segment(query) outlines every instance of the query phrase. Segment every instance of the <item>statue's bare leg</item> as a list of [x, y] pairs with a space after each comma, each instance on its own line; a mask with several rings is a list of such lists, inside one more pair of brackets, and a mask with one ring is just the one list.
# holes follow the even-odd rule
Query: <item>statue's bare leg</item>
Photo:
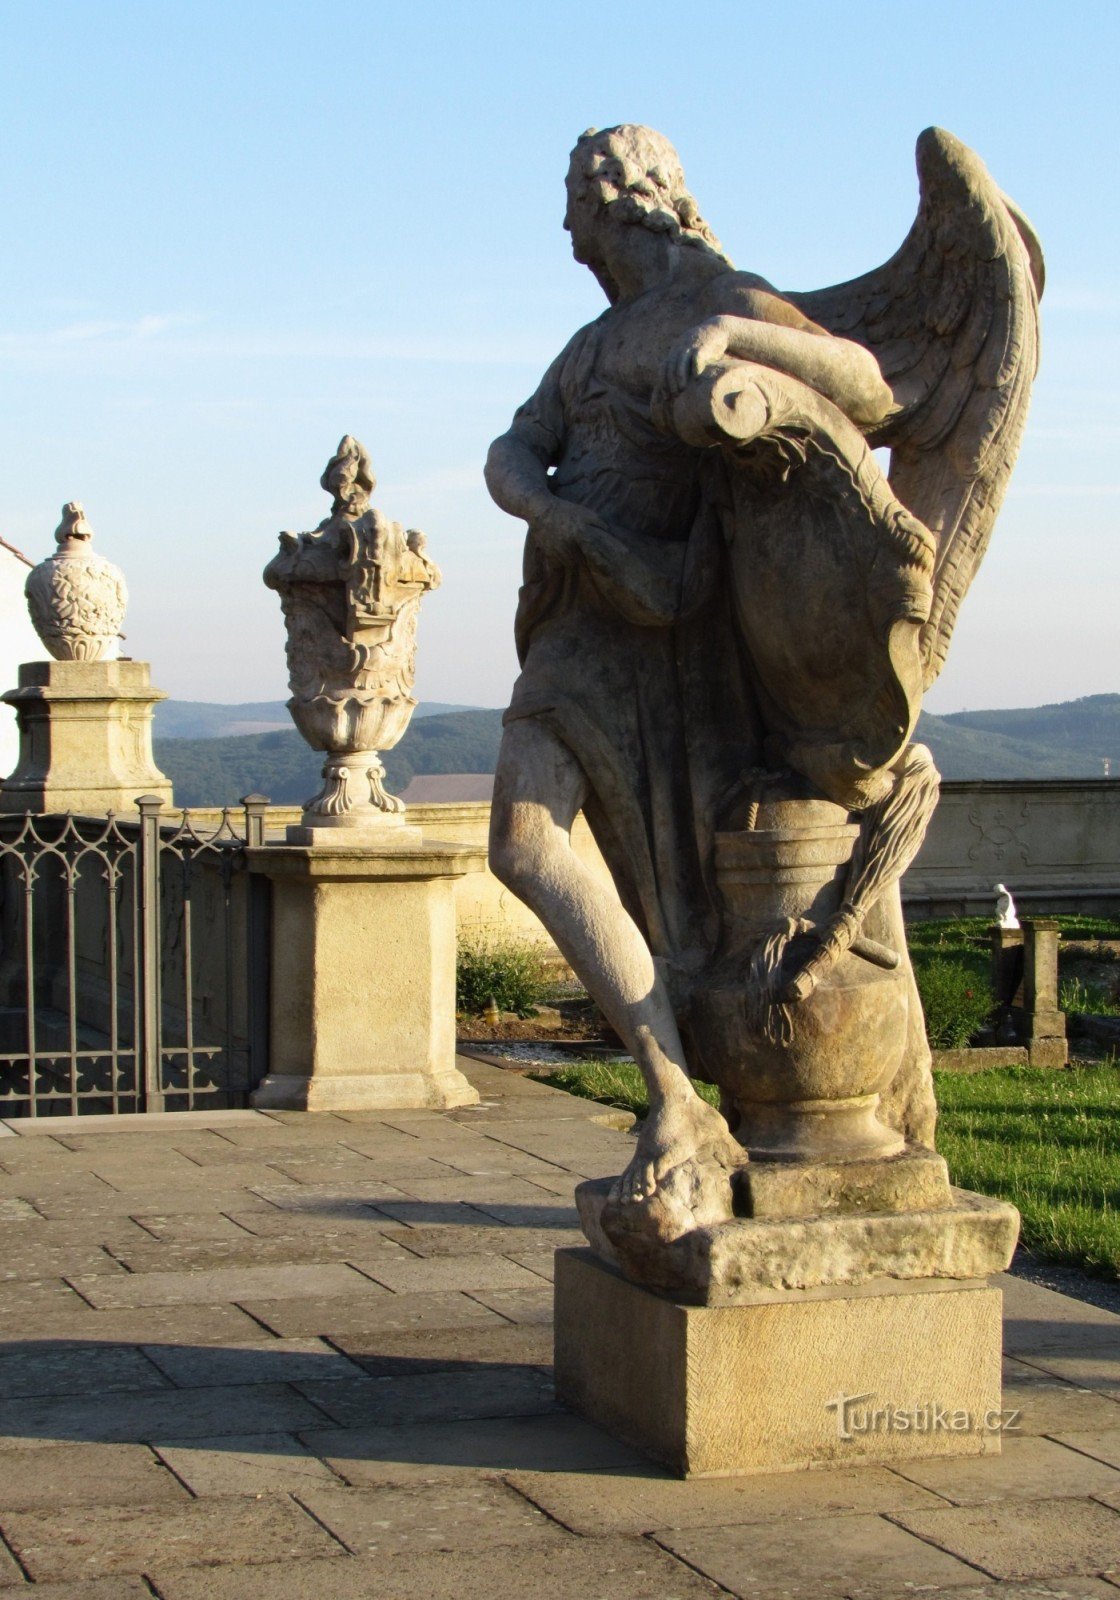
[[619, 902], [576, 857], [569, 834], [588, 792], [586, 776], [568, 747], [536, 719], [522, 719], [507, 725], [499, 758], [491, 817], [490, 862], [494, 874], [534, 911], [584, 985], [632, 1052], [649, 1091], [650, 1111], [639, 1137], [637, 1152], [619, 1183], [622, 1199], [644, 1199], [670, 1170], [693, 1156], [714, 1152], [732, 1161], [743, 1158], [722, 1117], [696, 1094], [687, 1073], [682, 1044], [668, 994], [640, 931]]

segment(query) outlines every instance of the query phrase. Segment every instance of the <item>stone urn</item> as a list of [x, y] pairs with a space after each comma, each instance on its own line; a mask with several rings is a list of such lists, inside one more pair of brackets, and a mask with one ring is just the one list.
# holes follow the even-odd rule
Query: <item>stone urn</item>
[[32, 622], [50, 657], [62, 661], [100, 661], [115, 658], [119, 652], [118, 643], [128, 597], [124, 577], [119, 568], [91, 550], [93, 531], [86, 519], [81, 503], [75, 501], [64, 505], [62, 520], [55, 533], [58, 549], [30, 572], [24, 589]]
[[310, 746], [325, 753], [322, 789], [305, 805], [300, 837], [310, 829], [402, 827], [404, 803], [386, 790], [380, 753], [395, 746], [406, 731], [416, 704], [412, 693], [420, 596], [440, 583], [440, 569], [426, 556], [426, 536], [389, 519], [369, 504], [376, 483], [365, 447], [347, 434], [324, 471], [320, 484], [333, 496], [332, 513], [312, 532], [280, 534], [280, 550], [264, 571], [264, 582], [279, 592], [286, 624], [291, 716]]
[[866, 936], [855, 937], [804, 994], [806, 969], [821, 950], [821, 939], [842, 913], [849, 866], [861, 829], [844, 809], [828, 801], [799, 799], [755, 807], [754, 826], [716, 834], [716, 878], [724, 905], [725, 946], [712, 980], [694, 998], [691, 1030], [702, 1073], [720, 1086], [729, 1120], [753, 1159], [792, 1161], [847, 1161], [895, 1155], [905, 1142], [876, 1115], [881, 1094], [898, 1070], [905, 1044], [909, 997], [908, 973], [897, 951]]

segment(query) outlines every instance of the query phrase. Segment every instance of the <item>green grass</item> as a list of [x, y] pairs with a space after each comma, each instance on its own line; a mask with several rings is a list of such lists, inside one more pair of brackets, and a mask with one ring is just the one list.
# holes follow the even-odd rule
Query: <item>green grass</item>
[[[588, 1059], [576, 1061], [558, 1071], [539, 1075], [539, 1080], [578, 1096], [630, 1111], [642, 1119], [649, 1110], [648, 1093], [638, 1068], [633, 1062]], [[696, 1090], [709, 1103], [719, 1107], [719, 1090], [713, 1085], [694, 1079]]]
[[1097, 1276], [1120, 1278], [1120, 1069], [1111, 1062], [1062, 1071], [1022, 1068], [967, 1074], [938, 1073], [935, 1080], [940, 1109], [938, 1144], [956, 1185], [1011, 1200], [1023, 1214], [1022, 1242], [1040, 1257], [1081, 1267]]
[[1059, 988], [1059, 1008], [1068, 1013], [1079, 1013], [1094, 1016], [1120, 1016], [1120, 1005], [1103, 985], [1089, 982], [1073, 977], [1061, 981]]
[[[1022, 1242], [1039, 1257], [1080, 1267], [1096, 1276], [1120, 1278], [1120, 1068], [1111, 1063], [1060, 1070], [1021, 1068], [970, 1074], [938, 1073], [935, 1078], [939, 1104], [938, 1144], [956, 1185], [1010, 1200], [1022, 1213]], [[631, 1063], [587, 1059], [541, 1079], [569, 1092], [645, 1116], [649, 1102], [638, 1068]], [[719, 1094], [711, 1084], [697, 1083], [698, 1092], [715, 1105]]]

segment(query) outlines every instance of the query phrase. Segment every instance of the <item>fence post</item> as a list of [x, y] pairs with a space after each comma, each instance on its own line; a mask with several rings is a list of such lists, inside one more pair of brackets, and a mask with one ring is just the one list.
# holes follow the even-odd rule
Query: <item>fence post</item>
[[[270, 949], [271, 919], [271, 884], [267, 877], [250, 869], [248, 888], [247, 956], [249, 1088], [253, 1090], [268, 1072], [269, 1050], [271, 959]], [[265, 820], [269, 799], [261, 794], [251, 794], [241, 799], [245, 814], [245, 840], [247, 848], [261, 848], [265, 842]]]
[[138, 878], [140, 901], [140, 943], [138, 976], [140, 997], [140, 1081], [143, 1087], [143, 1110], [154, 1112], [164, 1110], [161, 1068], [162, 1034], [161, 995], [160, 816], [165, 800], [155, 795], [143, 795], [136, 800], [140, 815]]

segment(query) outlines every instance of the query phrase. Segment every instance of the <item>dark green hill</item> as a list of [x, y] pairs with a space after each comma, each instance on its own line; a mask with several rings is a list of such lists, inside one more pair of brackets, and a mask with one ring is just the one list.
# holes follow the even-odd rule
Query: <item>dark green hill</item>
[[[249, 792], [264, 793], [276, 804], [301, 804], [316, 792], [323, 757], [310, 749], [293, 727], [281, 730], [230, 737], [158, 738], [153, 742], [158, 766], [172, 779], [177, 804], [188, 806], [230, 804]], [[501, 711], [479, 710], [415, 717], [399, 746], [383, 755], [390, 791], [400, 793], [415, 773], [493, 772], [501, 733]]]
[[[292, 723], [284, 701], [255, 702], [234, 704], [191, 702], [171, 699], [155, 707], [154, 730], [156, 739], [206, 739], [291, 730]], [[463, 705], [424, 701], [415, 709], [414, 719], [472, 709]]]
[[[1109, 693], [1059, 705], [1015, 710], [962, 712], [940, 717], [922, 713], [916, 737], [929, 745], [944, 779], [1028, 779], [1102, 776], [1104, 758], [1111, 759], [1113, 772], [1120, 776], [1120, 696]], [[226, 737], [157, 737], [155, 745], [158, 764], [172, 778], [180, 805], [226, 804], [249, 792], [262, 792], [278, 804], [300, 804], [316, 791], [322, 760], [289, 725], [277, 730]], [[500, 739], [500, 710], [462, 710], [430, 714], [424, 716], [418, 712], [399, 746], [384, 756], [391, 791], [400, 792], [416, 773], [493, 773]], [[264, 703], [232, 707], [204, 707], [200, 709], [240, 714], [235, 720], [253, 721], [252, 712], [274, 712], [283, 707]]]
[[[1115, 772], [1120, 773], [1120, 694], [1101, 694], [1035, 708], [959, 712], [942, 719], [956, 730], [976, 730], [984, 734], [997, 734], [1016, 740], [1025, 740], [1083, 758], [1087, 765], [1076, 774], [1101, 776], [1103, 759], [1109, 759]], [[1075, 775], [1067, 766], [1062, 775]]]

